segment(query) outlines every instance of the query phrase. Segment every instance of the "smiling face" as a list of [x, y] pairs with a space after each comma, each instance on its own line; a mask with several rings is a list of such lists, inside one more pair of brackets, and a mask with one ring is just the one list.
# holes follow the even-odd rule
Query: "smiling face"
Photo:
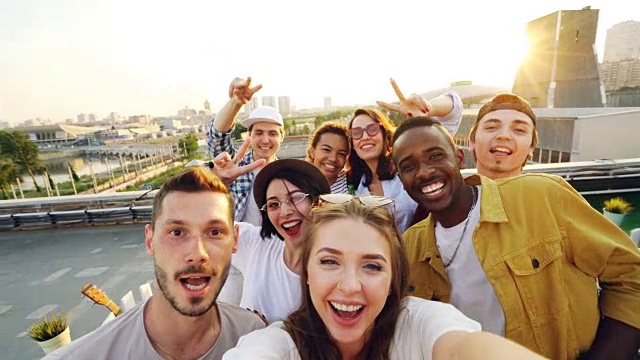
[[323, 223], [314, 236], [314, 243], [311, 248], [307, 267], [309, 292], [313, 305], [323, 322], [328, 332], [338, 346], [363, 347], [370, 335], [378, 316], [384, 307], [391, 289], [392, 275], [391, 252], [389, 241], [373, 227], [353, 218], [340, 218]]
[[266, 211], [269, 219], [278, 233], [283, 237], [286, 243], [291, 243], [296, 244], [302, 241], [303, 237], [309, 225], [309, 221], [311, 212], [311, 200], [309, 196], [305, 197], [302, 201], [294, 205], [291, 196], [294, 194], [299, 194], [304, 193], [300, 188], [288, 181], [283, 179], [275, 178], [269, 183], [266, 193], [266, 201], [276, 200], [281, 202], [281, 206], [276, 211]]
[[[376, 134], [372, 136], [367, 133], [367, 131], [364, 131], [361, 138], [352, 140], [352, 146], [358, 156], [365, 162], [377, 161], [379, 156], [383, 153], [384, 145], [383, 132], [381, 128]], [[366, 126], [375, 122], [369, 115], [361, 114], [354, 118], [351, 125], [351, 129], [359, 127], [366, 130]]]
[[524, 113], [510, 109], [500, 109], [488, 113], [478, 122], [475, 137], [470, 140], [470, 148], [476, 155], [478, 173], [493, 179], [497, 179], [519, 175], [522, 171], [522, 167], [528, 159], [533, 150], [533, 139], [534, 125], [532, 119]]
[[348, 147], [347, 138], [337, 134], [327, 132], [320, 135], [317, 145], [314, 147], [310, 153], [310, 159], [313, 164], [318, 167], [328, 180], [330, 184], [333, 184], [344, 167], [346, 162], [346, 158], [349, 150]]
[[274, 160], [277, 152], [279, 149], [284, 137], [281, 126], [277, 124], [269, 122], [257, 122], [252, 125], [250, 134], [252, 139], [251, 145], [255, 159], [265, 159], [269, 162]]
[[193, 317], [203, 315], [213, 306], [220, 290], [228, 274], [232, 253], [236, 250], [237, 240], [237, 229], [233, 226], [229, 217], [230, 204], [224, 193], [204, 192], [186, 192], [174, 191], [167, 194], [162, 203], [162, 209], [153, 226], [148, 224], [145, 229], [145, 243], [148, 253], [154, 257], [155, 270], [158, 284], [163, 296], [179, 314]]
[[446, 210], [460, 199], [463, 180], [460, 171], [464, 158], [461, 151], [453, 148], [450, 140], [446, 138], [442, 131], [434, 126], [422, 126], [410, 129], [399, 136], [394, 144], [392, 156], [398, 170], [398, 174], [405, 189], [412, 199], [429, 211], [437, 213]]

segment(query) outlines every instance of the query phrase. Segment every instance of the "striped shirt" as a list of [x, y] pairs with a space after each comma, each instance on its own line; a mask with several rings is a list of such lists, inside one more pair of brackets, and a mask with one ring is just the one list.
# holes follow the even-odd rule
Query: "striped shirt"
[[331, 193], [348, 193], [348, 186], [347, 182], [346, 171], [343, 170], [338, 176], [336, 180], [330, 187]]

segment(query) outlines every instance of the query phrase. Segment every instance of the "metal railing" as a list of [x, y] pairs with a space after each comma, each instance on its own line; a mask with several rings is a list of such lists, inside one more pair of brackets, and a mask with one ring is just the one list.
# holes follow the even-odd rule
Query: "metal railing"
[[0, 201], [0, 230], [23, 229], [29, 229], [47, 227], [58, 227], [88, 225], [136, 223], [145, 223], [150, 222], [152, 214], [152, 202], [157, 190], [105, 194], [61, 196], [61, 197], [8, 200]]
[[[0, 200], [0, 230], [11, 230], [88, 225], [138, 223], [148, 223], [152, 218], [152, 202], [157, 190], [101, 194], [62, 196], [58, 197], [9, 200]], [[617, 160], [600, 160], [584, 162], [535, 165], [529, 165], [524, 169], [524, 173], [543, 172], [561, 176], [582, 194], [587, 195], [611, 192], [615, 193], [640, 191], [640, 158]], [[475, 173], [475, 169], [466, 169], [461, 172], [466, 175]]]

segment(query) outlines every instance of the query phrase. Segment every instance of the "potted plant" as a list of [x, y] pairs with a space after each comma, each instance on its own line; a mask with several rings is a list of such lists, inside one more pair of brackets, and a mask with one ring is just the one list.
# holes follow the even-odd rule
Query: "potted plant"
[[30, 337], [36, 340], [45, 353], [45, 355], [71, 342], [68, 318], [68, 315], [58, 315], [52, 314], [48, 317], [46, 316], [39, 321], [31, 325], [27, 332]]
[[605, 217], [606, 217], [617, 225], [621, 224], [626, 214], [630, 212], [633, 208], [630, 203], [626, 201], [620, 197], [615, 197], [604, 201], [603, 213]]

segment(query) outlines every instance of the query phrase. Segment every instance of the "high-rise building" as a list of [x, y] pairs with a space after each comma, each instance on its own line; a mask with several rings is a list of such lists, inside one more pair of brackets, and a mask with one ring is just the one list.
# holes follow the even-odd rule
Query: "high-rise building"
[[287, 116], [291, 116], [292, 112], [291, 105], [290, 97], [286, 96], [281, 96], [279, 97], [278, 98], [278, 109], [281, 115], [287, 117]]
[[209, 104], [208, 100], [205, 100], [204, 105], [204, 115], [206, 115], [208, 116], [212, 114], [210, 103]]
[[260, 106], [259, 102], [258, 97], [252, 97], [252, 99], [244, 105], [244, 113], [245, 117], [248, 117], [250, 113], [258, 107]]
[[262, 105], [265, 106], [270, 106], [275, 108], [276, 106], [276, 100], [274, 96], [263, 96], [262, 99]]
[[116, 112], [111, 112], [109, 115], [109, 120], [112, 122], [120, 122], [121, 120], [121, 116]]
[[97, 122], [96, 121], [96, 115], [93, 113], [89, 113], [91, 114], [88, 114], [87, 118], [88, 122], [93, 123]]
[[640, 59], [640, 22], [630, 20], [613, 25], [607, 32], [603, 61], [605, 62], [613, 62], [633, 59], [637, 60]]
[[628, 60], [623, 60], [601, 63], [600, 72], [603, 84], [607, 92], [619, 89], [625, 87], [636, 87], [640, 86], [640, 59], [626, 59]]
[[324, 100], [324, 109], [330, 109], [332, 106], [332, 101], [331, 97], [325, 97]]
[[608, 29], [605, 44], [605, 50], [603, 62], [600, 66], [600, 72], [602, 80], [607, 96], [609, 106], [637, 106], [640, 102], [640, 92], [633, 88], [640, 86], [640, 22], [632, 21], [626, 21], [617, 24]]
[[581, 10], [561, 10], [534, 20], [527, 24], [527, 33], [532, 42], [528, 55], [518, 70], [512, 91], [528, 100], [533, 107], [563, 108], [574, 107], [602, 107], [604, 100], [604, 90], [601, 86], [597, 58], [594, 47], [599, 11], [587, 7]]
[[131, 123], [135, 123], [147, 125], [151, 123], [153, 121], [152, 120], [151, 116], [147, 114], [148, 115], [137, 115], [129, 116], [127, 120]]

